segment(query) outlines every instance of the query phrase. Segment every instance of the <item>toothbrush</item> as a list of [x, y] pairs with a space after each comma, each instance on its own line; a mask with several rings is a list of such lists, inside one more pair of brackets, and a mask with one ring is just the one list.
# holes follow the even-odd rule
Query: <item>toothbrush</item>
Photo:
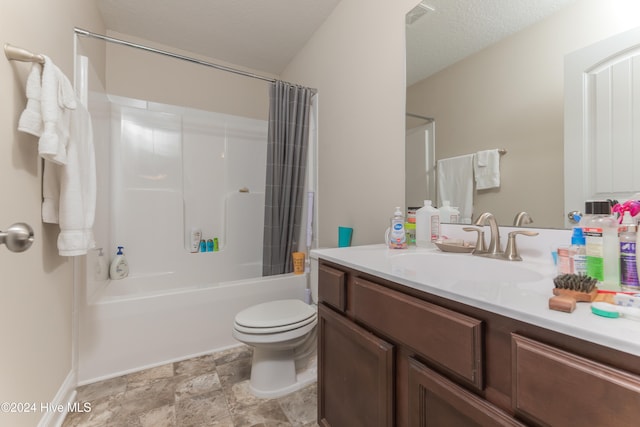
[[621, 306], [604, 302], [593, 302], [591, 305], [591, 309], [594, 314], [604, 317], [613, 318], [624, 317], [628, 319], [633, 320], [640, 321], [640, 308]]

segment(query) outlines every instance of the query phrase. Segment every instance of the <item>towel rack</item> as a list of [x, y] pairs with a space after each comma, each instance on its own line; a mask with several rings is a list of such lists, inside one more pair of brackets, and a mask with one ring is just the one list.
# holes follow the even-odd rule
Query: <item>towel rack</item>
[[5, 43], [4, 47], [5, 55], [8, 60], [15, 60], [25, 62], [36, 62], [42, 64], [44, 64], [45, 61], [43, 56], [39, 54], [36, 54], [28, 50]]

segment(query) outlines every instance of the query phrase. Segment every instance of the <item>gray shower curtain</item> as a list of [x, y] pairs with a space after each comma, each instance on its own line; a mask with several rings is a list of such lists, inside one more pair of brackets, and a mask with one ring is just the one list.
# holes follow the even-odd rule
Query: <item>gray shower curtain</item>
[[270, 106], [268, 132], [267, 165], [265, 197], [265, 211], [263, 253], [263, 276], [268, 276], [292, 272], [291, 254], [297, 250], [300, 231], [302, 209], [304, 200], [304, 190], [309, 134], [309, 120], [311, 100], [314, 90], [280, 81], [276, 81], [270, 87]]

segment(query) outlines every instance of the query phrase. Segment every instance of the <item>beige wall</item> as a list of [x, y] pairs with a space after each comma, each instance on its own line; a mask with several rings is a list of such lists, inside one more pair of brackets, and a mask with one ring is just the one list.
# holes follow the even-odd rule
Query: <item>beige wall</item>
[[404, 45], [404, 14], [417, 4], [417, 0], [388, 1], [342, 0], [328, 19], [287, 68], [283, 74], [283, 79], [317, 88], [319, 92], [319, 145], [318, 218], [320, 246], [337, 246], [337, 227], [341, 225], [354, 227], [353, 244], [381, 243], [395, 206], [404, 206], [404, 126], [405, 88]]
[[[0, 413], [0, 426], [35, 426], [44, 414], [39, 411], [40, 402], [51, 401], [71, 371], [72, 365], [72, 261], [56, 255], [57, 227], [42, 224], [40, 219], [41, 179], [36, 139], [16, 131], [18, 118], [25, 105], [25, 84], [30, 64], [7, 61], [0, 55], [0, 183], [2, 202], [0, 212], [0, 229], [5, 230], [10, 224], [21, 221], [29, 223], [35, 230], [35, 243], [27, 252], [15, 254], [0, 246], [0, 324], [2, 328], [2, 341], [0, 355], [0, 402], [37, 402], [38, 413], [12, 414]], [[8, 43], [49, 55], [69, 77], [73, 77], [73, 27], [78, 26], [104, 32], [102, 21], [93, 3], [85, 0], [26, 0], [20, 1], [0, 0], [0, 44]]]
[[[109, 43], [107, 47], [107, 92], [111, 94], [169, 104], [265, 120], [268, 119], [268, 97], [269, 83], [262, 80], [255, 79], [181, 60], [125, 46]], [[216, 59], [208, 58], [134, 37], [109, 31], [109, 36], [217, 64], [245, 71], [270, 78], [274, 76], [253, 70], [226, 63]], [[106, 43], [101, 40], [96, 43]]]
[[545, 20], [408, 88], [407, 97], [407, 111], [436, 118], [436, 159], [445, 158], [493, 148], [506, 148], [509, 153], [501, 158], [501, 189], [479, 191], [475, 200], [475, 217], [485, 211], [494, 212], [502, 224], [510, 223], [518, 211], [525, 210], [531, 214], [537, 226], [563, 227], [563, 108], [564, 55], [602, 39], [640, 24], [627, 18], [635, 16], [627, 8], [633, 2], [623, 1], [604, 2], [597, 0], [581, 0]]

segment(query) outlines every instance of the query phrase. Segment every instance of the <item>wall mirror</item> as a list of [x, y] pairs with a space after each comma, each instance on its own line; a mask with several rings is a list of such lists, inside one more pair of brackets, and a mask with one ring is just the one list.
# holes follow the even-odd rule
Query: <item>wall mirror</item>
[[[544, 0], [533, 2], [522, 0], [424, 0], [407, 14], [406, 27], [407, 51], [407, 136], [413, 135], [415, 129], [431, 123], [432, 149], [424, 142], [424, 163], [416, 162], [423, 170], [424, 188], [408, 182], [418, 176], [407, 163], [407, 206], [419, 205], [422, 199], [432, 198], [434, 174], [429, 178], [436, 160], [470, 154], [486, 149], [503, 148], [508, 152], [500, 161], [500, 188], [474, 192], [474, 218], [486, 210], [494, 213], [502, 225], [511, 225], [517, 212], [528, 211], [534, 222], [529, 226], [561, 228], [567, 227], [565, 201], [565, 162], [565, 127], [565, 56], [640, 25], [640, 5], [631, 0], [613, 0], [609, 2], [594, 0]], [[582, 163], [581, 157], [571, 160]]]

